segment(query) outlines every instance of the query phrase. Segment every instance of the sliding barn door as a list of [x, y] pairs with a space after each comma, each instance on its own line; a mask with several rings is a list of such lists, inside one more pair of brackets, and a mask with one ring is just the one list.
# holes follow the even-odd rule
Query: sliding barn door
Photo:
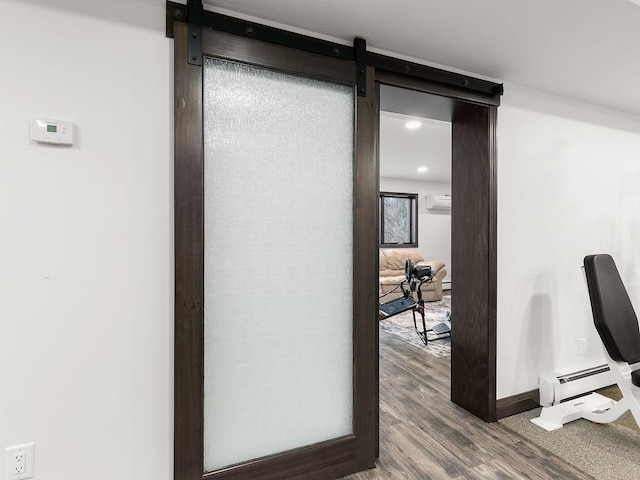
[[187, 64], [186, 25], [176, 23], [176, 167], [176, 479], [331, 479], [373, 466], [375, 451], [376, 308], [375, 205], [376, 189], [373, 135], [373, 99], [355, 96], [355, 64], [210, 30], [203, 32], [203, 66]]

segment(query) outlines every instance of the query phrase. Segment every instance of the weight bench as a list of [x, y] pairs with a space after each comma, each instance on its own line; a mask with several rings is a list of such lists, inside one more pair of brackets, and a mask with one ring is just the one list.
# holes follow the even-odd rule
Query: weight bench
[[587, 255], [584, 259], [584, 269], [592, 310], [594, 323], [602, 341], [608, 365], [623, 396], [621, 400], [617, 402], [595, 393], [553, 406], [543, 408], [540, 417], [530, 420], [535, 424], [549, 431], [559, 428], [565, 423], [581, 418], [597, 423], [611, 423], [630, 410], [637, 424], [640, 425], [640, 331], [636, 314], [613, 259], [609, 254]]

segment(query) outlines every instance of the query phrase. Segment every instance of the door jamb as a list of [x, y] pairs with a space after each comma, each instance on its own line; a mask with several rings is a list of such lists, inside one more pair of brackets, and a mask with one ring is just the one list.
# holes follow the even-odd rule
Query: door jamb
[[[452, 276], [462, 288], [452, 306], [452, 319], [463, 328], [453, 328], [451, 336], [452, 349], [451, 400], [486, 422], [496, 421], [496, 316], [497, 294], [497, 182], [496, 173], [497, 151], [496, 147], [497, 105], [451, 87], [402, 74], [376, 69], [376, 85], [385, 84], [449, 98], [454, 102], [452, 117], [452, 144], [459, 144], [453, 149], [452, 212]], [[463, 190], [456, 189], [455, 183], [465, 186]]]

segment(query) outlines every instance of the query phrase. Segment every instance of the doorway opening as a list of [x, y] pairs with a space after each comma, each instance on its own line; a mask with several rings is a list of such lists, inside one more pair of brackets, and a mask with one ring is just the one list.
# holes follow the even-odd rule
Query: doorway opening
[[[496, 225], [496, 160], [495, 137], [497, 105], [489, 105], [435, 88], [427, 82], [384, 72], [377, 72], [379, 128], [380, 191], [414, 189], [418, 196], [417, 246], [403, 249], [407, 257], [412, 250], [419, 255], [415, 260], [434, 261], [436, 269], [446, 270], [437, 283], [439, 288], [425, 300], [440, 301], [440, 287], [443, 299], [450, 301], [455, 278], [455, 300], [436, 312], [435, 320], [445, 320], [447, 309], [451, 314], [450, 355], [446, 351], [450, 366], [450, 400], [485, 421], [496, 421], [495, 388]], [[451, 209], [445, 209], [441, 200], [438, 206], [442, 209], [434, 209], [434, 196], [447, 197]], [[409, 126], [421, 125], [408, 136], [406, 131], [408, 119], [413, 121]], [[424, 133], [424, 141], [412, 145], [417, 133]], [[381, 248], [380, 261], [382, 271], [385, 258]], [[434, 157], [442, 161], [442, 167], [438, 167]], [[435, 346], [444, 340], [435, 340], [431, 343]], [[431, 181], [425, 181], [431, 171]]]
[[[411, 310], [380, 320], [380, 342], [399, 339], [417, 349], [415, 354], [425, 355], [425, 365], [439, 364], [437, 370], [447, 372], [443, 385], [448, 391], [451, 354], [451, 336], [447, 329], [453, 328], [452, 310], [451, 211], [452, 173], [452, 102], [446, 98], [422, 92], [381, 84], [379, 99], [379, 148], [381, 207], [380, 219], [381, 233], [389, 238], [380, 238], [379, 264], [381, 304], [402, 295], [401, 289], [393, 290], [404, 277], [400, 270], [408, 258], [414, 265], [431, 267], [430, 280], [422, 283], [420, 295], [424, 302], [424, 323], [420, 313]], [[414, 225], [400, 202], [400, 209], [383, 208], [388, 195], [411, 196], [415, 197]], [[403, 236], [411, 239], [412, 243], [402, 243]], [[385, 233], [393, 228], [398, 231]], [[397, 240], [394, 246], [389, 240]]]

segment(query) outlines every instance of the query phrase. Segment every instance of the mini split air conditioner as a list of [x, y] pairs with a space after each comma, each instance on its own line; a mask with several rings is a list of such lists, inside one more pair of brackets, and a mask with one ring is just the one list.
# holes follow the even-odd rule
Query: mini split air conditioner
[[427, 209], [442, 210], [451, 210], [451, 195], [427, 195], [426, 197], [427, 205]]

